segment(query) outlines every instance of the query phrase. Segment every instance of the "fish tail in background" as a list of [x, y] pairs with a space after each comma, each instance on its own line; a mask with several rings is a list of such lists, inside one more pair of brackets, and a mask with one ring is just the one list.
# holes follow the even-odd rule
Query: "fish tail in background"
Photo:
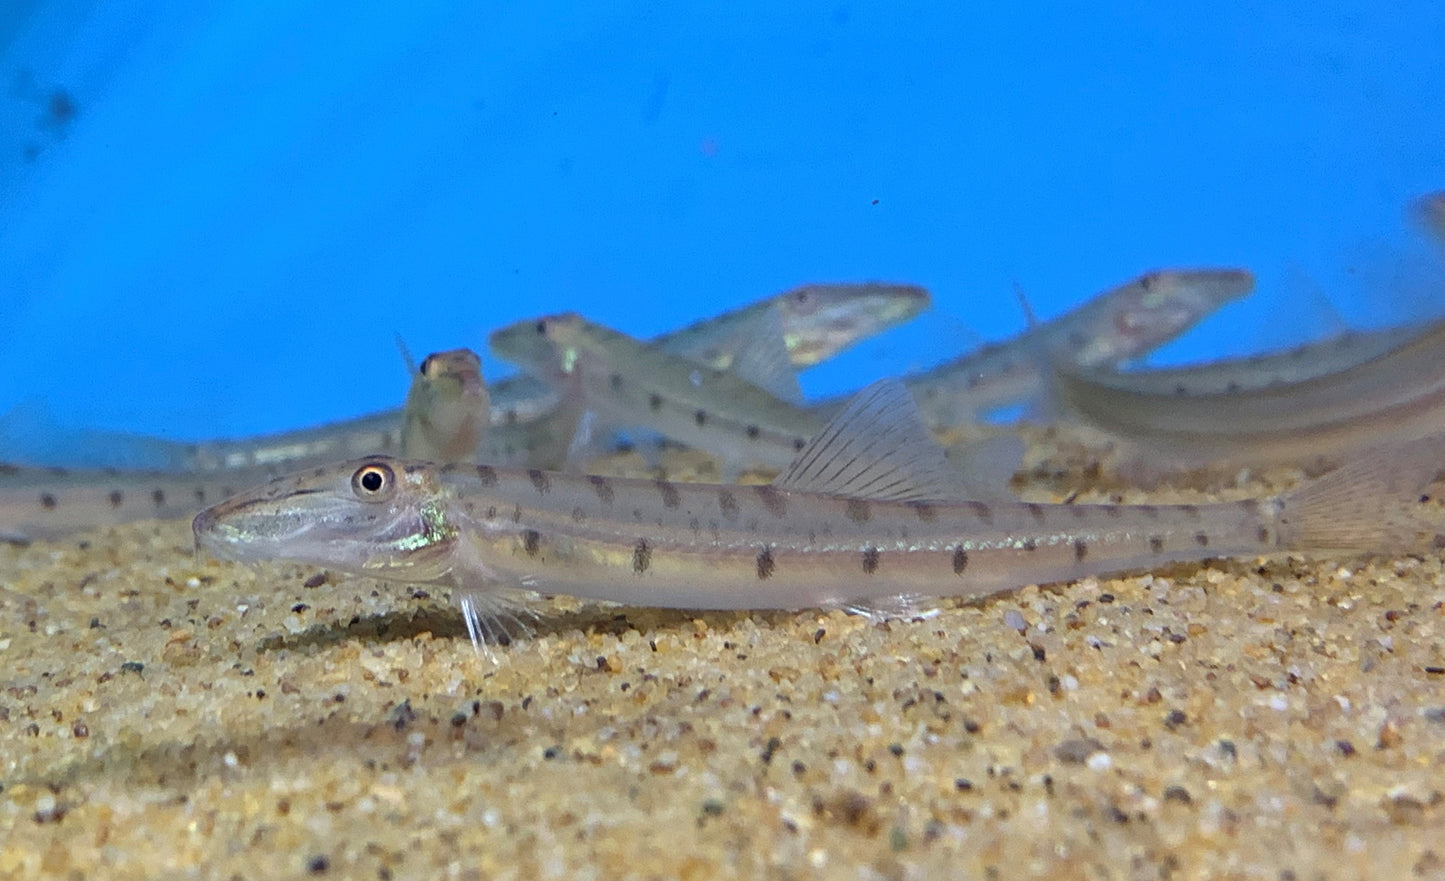
[[31, 400], [20, 404], [0, 416], [0, 447], [7, 461], [54, 467], [81, 468], [136, 468], [158, 470], [183, 470], [191, 446], [187, 443], [129, 433], [96, 429], [81, 429], [61, 424], [43, 402]]
[[167, 519], [193, 516], [198, 510], [272, 478], [272, 473], [260, 469], [238, 470], [215, 476], [189, 475], [157, 472], [44, 469], [15, 467], [0, 463], [0, 541], [19, 542], [62, 538], [74, 532], [146, 519]]
[[1417, 220], [1434, 238], [1437, 244], [1445, 248], [1445, 189], [1422, 197], [1416, 201], [1412, 207], [1412, 212]]
[[1445, 481], [1445, 436], [1436, 435], [1375, 447], [1345, 465], [1303, 485], [1279, 498], [1279, 544], [1292, 549], [1341, 551], [1354, 550], [1381, 553], [1417, 551], [1439, 547], [1445, 532], [1445, 511], [1430, 488]]

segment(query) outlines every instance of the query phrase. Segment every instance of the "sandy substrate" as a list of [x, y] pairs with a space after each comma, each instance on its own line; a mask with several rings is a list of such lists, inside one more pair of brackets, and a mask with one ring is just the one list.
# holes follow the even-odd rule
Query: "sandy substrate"
[[1440, 558], [1235, 561], [1179, 566], [1140, 576], [1023, 590], [974, 604], [949, 604], [933, 619], [876, 624], [838, 612], [696, 614], [547, 601], [531, 635], [479, 656], [446, 596], [280, 565], [249, 569], [193, 556], [187, 525], [146, 523], [0, 553], [0, 879], [33, 877], [756, 878], [1445, 878], [1445, 575]]

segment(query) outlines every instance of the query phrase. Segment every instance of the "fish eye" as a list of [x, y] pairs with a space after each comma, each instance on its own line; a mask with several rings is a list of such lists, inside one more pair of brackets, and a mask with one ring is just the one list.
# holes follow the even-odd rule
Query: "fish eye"
[[351, 483], [354, 493], [364, 501], [381, 501], [390, 496], [395, 486], [395, 476], [393, 471], [388, 465], [380, 463], [368, 463], [358, 468], [353, 474]]
[[434, 366], [434, 361], [435, 355], [427, 355], [419, 365], [419, 372], [430, 379], [432, 367]]
[[538, 335], [545, 335], [547, 332], [547, 323], [545, 319], [541, 320], [538, 320], [535, 325], [535, 330]]

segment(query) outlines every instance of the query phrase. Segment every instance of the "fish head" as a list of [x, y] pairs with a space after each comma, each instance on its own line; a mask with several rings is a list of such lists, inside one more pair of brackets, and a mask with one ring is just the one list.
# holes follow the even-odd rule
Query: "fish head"
[[422, 377], [433, 382], [450, 381], [464, 387], [481, 383], [481, 359], [474, 351], [464, 348], [430, 354], [422, 360], [418, 370]]
[[450, 571], [449, 556], [457, 540], [457, 531], [446, 514], [443, 491], [432, 464], [375, 456], [281, 477], [204, 510], [192, 522], [197, 548], [204, 548], [219, 558], [247, 562], [279, 560], [320, 566], [354, 574], [416, 582], [443, 581]]
[[1075, 331], [1069, 343], [1076, 349], [1073, 358], [1079, 365], [1089, 367], [1111, 365], [1142, 355], [1183, 333], [1226, 303], [1253, 291], [1254, 274], [1242, 269], [1182, 269], [1150, 272], [1109, 293], [1109, 309], [1096, 317], [1111, 326], [1094, 332]]
[[797, 365], [808, 366], [830, 358], [864, 338], [913, 318], [929, 306], [931, 300], [927, 290], [915, 285], [864, 283], [860, 284], [811, 284], [794, 288], [779, 296], [773, 303], [791, 360]]
[[575, 313], [560, 313], [515, 323], [493, 332], [488, 340], [491, 350], [498, 357], [515, 364], [539, 376], [550, 376], [559, 372], [569, 373], [567, 355], [573, 336], [584, 320]]

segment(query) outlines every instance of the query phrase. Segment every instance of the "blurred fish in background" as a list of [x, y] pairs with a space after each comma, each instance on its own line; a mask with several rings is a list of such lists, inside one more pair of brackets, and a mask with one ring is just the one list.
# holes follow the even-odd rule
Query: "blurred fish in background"
[[[1400, 206], [1417, 202], [1425, 230], [1437, 229], [1445, 142], [1445, 10], [1418, 1], [1384, 12], [1346, 1], [1298, 12], [1117, 5], [1082, 15], [1031, 9], [912, 10], [832, 3], [688, 10], [609, 4], [541, 4], [522, 9], [424, 7], [356, 9], [342, 20], [317, 6], [32, 1], [0, 11], [0, 461], [180, 471], [178, 449], [238, 456], [335, 441], [339, 425], [363, 433], [368, 450], [397, 429], [405, 388], [389, 343], [398, 332], [422, 352], [481, 350], [490, 331], [566, 312], [643, 342], [780, 292], [881, 279], [933, 295], [934, 310], [912, 322], [872, 309], [879, 337], [793, 361], [804, 402], [835, 410], [850, 392], [882, 376], [909, 375], [935, 428], [974, 418], [998, 404], [975, 395], [1006, 387], [1006, 405], [1034, 396], [1049, 361], [1085, 351], [1069, 330], [1032, 330], [1010, 292], [1022, 286], [1042, 328], [1069, 328], [1097, 291], [1138, 290], [1161, 267], [1217, 267], [1255, 285], [1221, 284], [1218, 297], [1157, 340], [1079, 365], [1111, 369], [1208, 361], [1305, 344], [1338, 328], [1408, 327], [1438, 313], [1439, 243], [1400, 224]], [[569, 394], [487, 360], [491, 402], [488, 455], [554, 462], [588, 402], [573, 398], [556, 423], [532, 423]], [[1297, 271], [1321, 291], [1319, 307], [1297, 308], [1284, 291]], [[709, 361], [709, 345], [685, 345], [676, 355]]]

